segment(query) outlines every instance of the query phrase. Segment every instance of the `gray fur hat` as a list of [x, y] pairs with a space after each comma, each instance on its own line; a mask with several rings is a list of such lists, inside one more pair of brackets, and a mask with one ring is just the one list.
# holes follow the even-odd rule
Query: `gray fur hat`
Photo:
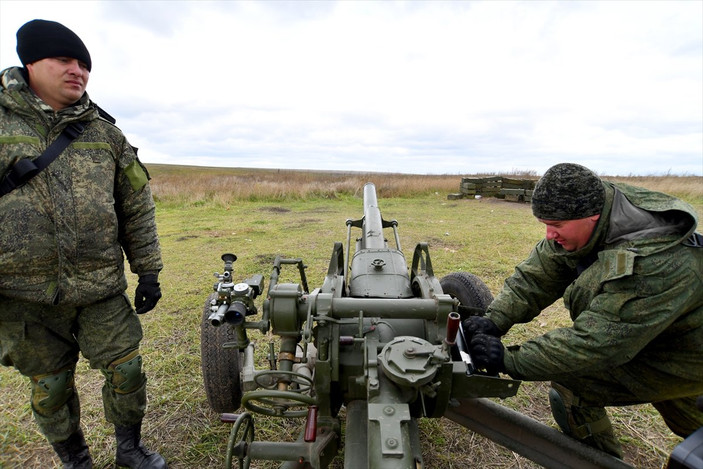
[[573, 163], [560, 163], [549, 168], [537, 183], [533, 192], [531, 205], [533, 213], [536, 218], [547, 220], [572, 220], [585, 218], [601, 213], [605, 199], [605, 192], [601, 179], [593, 172], [587, 168]]

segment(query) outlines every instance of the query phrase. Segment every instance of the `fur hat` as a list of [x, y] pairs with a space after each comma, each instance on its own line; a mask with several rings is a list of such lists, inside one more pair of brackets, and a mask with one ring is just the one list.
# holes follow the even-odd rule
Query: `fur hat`
[[538, 181], [533, 192], [531, 205], [534, 216], [544, 220], [572, 220], [585, 218], [601, 213], [605, 200], [605, 192], [601, 179], [589, 169], [577, 164], [569, 163], [560, 163], [550, 168]]
[[45, 58], [56, 57], [67, 57], [74, 58], [86, 64], [88, 70], [90, 71], [92, 66], [90, 55], [82, 40], [71, 30], [59, 23], [40, 19], [35, 19], [24, 24], [17, 32], [17, 52], [23, 66]]

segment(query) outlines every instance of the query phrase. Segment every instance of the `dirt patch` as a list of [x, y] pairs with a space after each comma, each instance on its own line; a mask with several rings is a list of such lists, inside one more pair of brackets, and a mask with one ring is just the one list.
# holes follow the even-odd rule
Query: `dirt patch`
[[260, 254], [255, 256], [252, 260], [254, 264], [260, 267], [264, 267], [269, 268], [273, 265], [273, 262], [277, 254]]
[[451, 204], [447, 204], [448, 207], [457, 207], [463, 204], [490, 204], [492, 205], [499, 204], [516, 209], [522, 209], [522, 210], [530, 208], [530, 203], [514, 201], [492, 197], [483, 197], [480, 199], [469, 198], [454, 200]]
[[458, 243], [449, 242], [448, 240], [436, 237], [432, 237], [427, 240], [427, 242], [431, 253], [434, 250], [444, 250], [450, 252], [455, 252], [460, 249], [462, 245]]
[[262, 207], [257, 209], [257, 210], [262, 212], [281, 213], [286, 213], [291, 211], [290, 209], [283, 207]]
[[481, 203], [485, 202], [491, 204], [501, 204], [504, 206], [509, 207], [514, 209], [518, 209], [523, 210], [528, 209], [532, 206], [529, 203], [513, 201], [503, 199], [493, 198], [485, 198], [477, 202]]

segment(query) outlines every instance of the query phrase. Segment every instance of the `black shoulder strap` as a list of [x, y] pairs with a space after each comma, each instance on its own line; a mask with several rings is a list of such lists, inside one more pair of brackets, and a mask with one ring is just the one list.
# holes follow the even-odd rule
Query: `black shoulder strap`
[[16, 188], [27, 183], [30, 179], [49, 166], [67, 146], [83, 132], [85, 127], [83, 123], [79, 122], [73, 122], [68, 125], [55, 141], [51, 143], [41, 155], [34, 160], [23, 158], [16, 162], [0, 183], [0, 197], [4, 196]]
[[688, 247], [703, 248], [703, 234], [695, 232], [689, 236], [682, 244]]
[[116, 124], [116, 119], [99, 106], [93, 102], [93, 103], [97, 110], [99, 115], [104, 119], [111, 123], [112, 125]]

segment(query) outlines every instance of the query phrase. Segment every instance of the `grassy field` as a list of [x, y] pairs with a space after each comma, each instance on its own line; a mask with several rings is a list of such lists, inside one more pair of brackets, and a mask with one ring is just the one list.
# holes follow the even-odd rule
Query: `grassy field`
[[[222, 270], [221, 253], [234, 252], [239, 258], [235, 265], [236, 280], [261, 272], [267, 282], [274, 256], [300, 257], [306, 262], [310, 288], [321, 286], [334, 242], [346, 240], [345, 220], [362, 217], [361, 189], [366, 181], [375, 182], [384, 219], [398, 219], [401, 244], [408, 257], [417, 242], [428, 242], [436, 276], [441, 277], [456, 270], [477, 274], [494, 294], [543, 234], [543, 227], [533, 219], [529, 206], [495, 199], [447, 201], [447, 193], [458, 191], [460, 175], [426, 176], [180, 167], [150, 165], [165, 266], [161, 279], [164, 296], [155, 310], [142, 317], [145, 335], [141, 348], [148, 377], [149, 408], [143, 432], [148, 447], [160, 450], [173, 468], [222, 467], [230, 425], [222, 424], [208, 407], [203, 389], [199, 355], [202, 306], [214, 283], [213, 272]], [[56, 456], [35, 427], [28, 402], [29, 383], [13, 369], [1, 368], [0, 377], [0, 467], [59, 467]], [[531, 468], [539, 466], [447, 420], [427, 419], [420, 421], [426, 468]], [[639, 468], [660, 468], [679, 439], [670, 432], [651, 405], [609, 409], [629, 463]], [[80, 359], [77, 383], [82, 405], [82, 420], [97, 468], [112, 467], [114, 450], [112, 428], [104, 421], [100, 396], [102, 376]], [[628, 182], [681, 196], [703, 214], [703, 177], [671, 177], [627, 178]], [[547, 386], [542, 383], [523, 383], [517, 396], [500, 402], [553, 427], [547, 399]], [[555, 304], [531, 323], [513, 328], [505, 338], [506, 344], [515, 343], [570, 322], [562, 304]], [[256, 439], [293, 439], [299, 428], [299, 421], [256, 417]], [[282, 281], [298, 281], [293, 268], [282, 276]], [[260, 346], [273, 338], [257, 336]], [[511, 173], [510, 177], [536, 177]], [[271, 467], [254, 462], [251, 467]]]

